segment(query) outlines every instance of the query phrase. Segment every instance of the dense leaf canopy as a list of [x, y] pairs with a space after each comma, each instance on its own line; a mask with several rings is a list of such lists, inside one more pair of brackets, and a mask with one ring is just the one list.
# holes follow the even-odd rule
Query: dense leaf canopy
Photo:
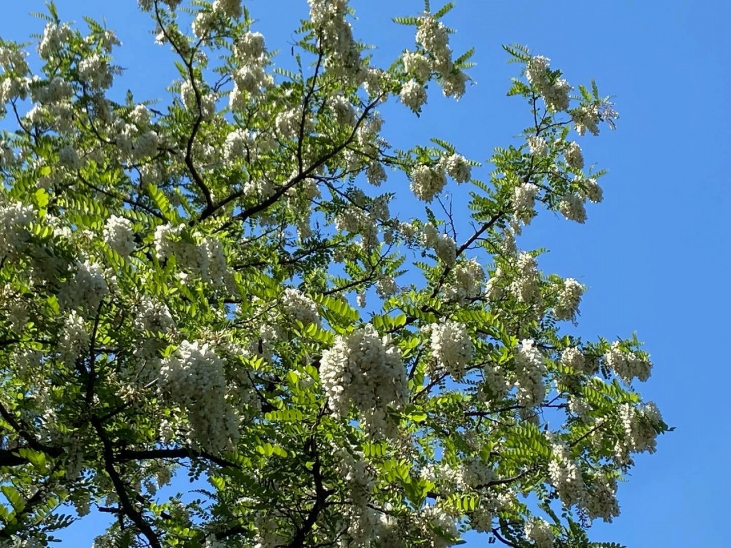
[[[631, 383], [648, 379], [651, 363], [636, 338], [588, 341], [571, 334], [584, 288], [578, 281], [540, 272], [539, 251], [519, 250], [519, 234], [539, 211], [552, 211], [582, 224], [587, 203], [601, 202], [600, 172], [586, 168], [578, 139], [596, 135], [618, 115], [594, 85], [572, 87], [547, 59], [516, 45], [505, 48], [517, 71], [508, 93], [526, 104], [523, 137], [494, 151], [485, 168], [459, 154], [454, 145], [435, 138], [398, 151], [382, 137], [380, 106], [392, 101], [413, 112], [415, 125], [430, 93], [459, 99], [468, 89], [471, 52], [452, 52], [444, 19], [453, 6], [394, 20], [414, 30], [415, 40], [389, 66], [379, 67], [356, 36], [347, 0], [309, 0], [310, 16], [297, 30], [290, 71], [284, 70], [240, 1], [139, 0], [140, 8], [150, 14], [159, 42], [173, 51], [180, 77], [152, 103], [129, 94], [123, 103], [109, 98], [118, 69], [111, 55], [119, 43], [112, 31], [89, 19], [84, 30], [65, 25], [51, 4], [43, 34], [31, 45], [0, 41], [0, 108], [8, 128], [0, 137], [0, 471], [2, 546], [44, 546], [73, 520], [101, 512], [116, 518], [93, 546], [450, 547], [468, 530], [484, 532], [492, 543], [538, 548], [591, 546], [585, 531], [594, 518], [609, 521], [618, 514], [616, 483], [632, 466], [635, 453], [655, 450], [655, 437], [668, 429], [654, 405], [642, 402]], [[395, 199], [411, 200], [413, 218], [392, 217], [388, 204]], [[467, 200], [446, 205], [451, 186], [462, 185]], [[192, 497], [164, 487], [186, 485], [190, 476]]]

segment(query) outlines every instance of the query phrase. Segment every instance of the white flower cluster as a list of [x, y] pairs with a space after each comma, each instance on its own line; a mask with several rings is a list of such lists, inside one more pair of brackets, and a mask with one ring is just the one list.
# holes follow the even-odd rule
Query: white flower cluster
[[524, 528], [525, 536], [534, 543], [535, 548], [552, 548], [553, 546], [554, 536], [549, 524], [543, 518], [532, 518], [526, 522]]
[[226, 17], [237, 18], [241, 17], [242, 13], [242, 9], [241, 0], [214, 0], [212, 7], [213, 12], [220, 13]]
[[631, 452], [636, 453], [646, 452], [654, 453], [656, 449], [657, 426], [662, 422], [662, 417], [655, 403], [649, 402], [638, 409], [627, 403], [620, 405], [618, 413], [624, 430], [624, 438], [620, 443], [619, 457]]
[[613, 370], [616, 375], [629, 384], [635, 377], [644, 383], [650, 376], [652, 364], [648, 359], [641, 358], [633, 352], [623, 350], [619, 341], [614, 341], [609, 350], [604, 356], [604, 360], [606, 365]]
[[199, 245], [186, 241], [181, 235], [186, 225], [181, 224], [176, 226], [165, 224], [157, 226], [154, 236], [155, 249], [160, 259], [164, 259], [174, 256], [180, 268], [189, 272], [195, 276], [199, 277], [205, 282], [219, 287], [225, 286], [230, 279], [230, 274], [221, 242], [215, 238], [205, 237]]
[[578, 313], [578, 308], [585, 288], [579, 282], [572, 278], [566, 278], [559, 286], [556, 305], [554, 307], [554, 314], [557, 320], [562, 320], [573, 321]]
[[481, 265], [474, 258], [466, 262], [455, 265], [452, 271], [453, 280], [445, 284], [443, 290], [445, 299], [454, 302], [464, 303], [479, 296], [482, 291], [482, 283], [485, 277], [484, 271]]
[[529, 303], [534, 303], [540, 299], [540, 289], [539, 285], [540, 279], [540, 275], [538, 271], [536, 259], [528, 253], [522, 251], [517, 258], [517, 276], [510, 285], [510, 290], [520, 302]]
[[410, 187], [412, 191], [417, 198], [426, 202], [431, 202], [436, 195], [440, 193], [446, 184], [446, 176], [444, 170], [440, 167], [433, 168], [425, 165], [418, 165], [410, 173], [411, 182]]
[[354, 40], [351, 25], [346, 20], [348, 9], [348, 0], [307, 0], [310, 7], [310, 17], [313, 24], [319, 30], [318, 34], [323, 48], [328, 54], [325, 61], [326, 67], [338, 75], [350, 81], [363, 78], [362, 61]]
[[199, 87], [200, 101], [200, 109], [196, 97], [196, 90], [191, 82], [186, 80], [181, 84], [180, 91], [181, 99], [185, 108], [195, 113], [199, 113], [203, 120], [208, 120], [212, 118], [216, 110], [215, 97], [211, 94], [203, 94]]
[[455, 381], [461, 380], [465, 369], [471, 362], [474, 352], [474, 347], [465, 324], [451, 320], [442, 319], [439, 323], [434, 323], [424, 328], [425, 332], [429, 333], [431, 351], [439, 369], [449, 373]]
[[112, 69], [104, 58], [98, 54], [93, 54], [79, 61], [78, 70], [80, 80], [96, 92], [107, 89], [112, 86], [113, 76]]
[[89, 347], [89, 335], [86, 331], [82, 317], [75, 311], [71, 311], [65, 322], [63, 327], [59, 335], [58, 347], [61, 361], [69, 367], [73, 367], [78, 358], [88, 351]]
[[439, 164], [450, 177], [455, 180], [458, 184], [468, 182], [471, 177], [471, 166], [464, 156], [455, 153], [441, 158], [440, 157]]
[[560, 499], [566, 508], [570, 508], [571, 506], [582, 502], [586, 494], [586, 488], [581, 470], [575, 461], [570, 458], [569, 449], [563, 444], [554, 444], [553, 449], [553, 457], [548, 466], [548, 473], [551, 484], [555, 487]]
[[549, 65], [550, 59], [542, 56], [535, 56], [527, 63], [526, 70], [526, 75], [530, 84], [535, 87], [544, 100], [548, 109], [555, 112], [560, 111], [566, 111], [569, 106], [569, 94], [571, 87], [566, 80], [561, 78], [551, 83], [549, 76]]
[[268, 59], [264, 38], [261, 33], [249, 31], [236, 43], [236, 52], [242, 66], [233, 74], [234, 86], [229, 98], [230, 106], [235, 110], [245, 109], [247, 95], [257, 95], [261, 93], [262, 88], [266, 88], [273, 84], [273, 77], [265, 72]]
[[45, 82], [34, 81], [30, 89], [31, 95], [31, 99], [36, 102], [46, 105], [50, 105], [69, 100], [73, 95], [73, 88], [70, 83], [58, 77], [55, 77]]
[[109, 288], [105, 279], [102, 267], [98, 264], [87, 261], [77, 263], [77, 269], [74, 277], [63, 285], [58, 295], [59, 303], [66, 309], [75, 309], [80, 307], [85, 313], [91, 313], [95, 312], [101, 301], [109, 292]]
[[[290, 109], [282, 112], [278, 114], [275, 120], [275, 125], [278, 133], [285, 139], [292, 138], [297, 135], [300, 129], [302, 120], [302, 113], [297, 109]], [[305, 120], [305, 124], [307, 124], [307, 120]]]
[[585, 370], [586, 364], [586, 360], [584, 354], [576, 347], [568, 347], [561, 353], [560, 360], [561, 364], [571, 368], [577, 373], [588, 372]]
[[516, 383], [515, 384], [518, 390], [517, 395], [518, 404], [526, 406], [532, 406], [540, 404], [543, 400], [545, 396], [546, 390], [543, 380], [546, 373], [546, 368], [544, 363], [543, 356], [532, 339], [524, 339], [516, 353], [514, 358]]
[[127, 219], [113, 214], [106, 222], [103, 232], [104, 241], [108, 245], [123, 257], [128, 257], [134, 251], [135, 247], [134, 232], [132, 228], [132, 223]]
[[29, 205], [24, 205], [20, 202], [11, 202], [0, 206], [0, 255], [5, 256], [21, 246], [27, 241], [29, 234], [27, 227], [35, 218], [35, 213], [33, 207]]
[[375, 186], [379, 186], [387, 180], [387, 175], [385, 170], [382, 164], [376, 160], [371, 160], [368, 164], [366, 171], [366, 178], [369, 184]]
[[403, 53], [402, 59], [405, 71], [418, 82], [422, 84], [426, 83], [429, 79], [432, 73], [432, 65], [430, 60], [425, 56], [416, 52], [407, 51]]
[[527, 141], [529, 148], [531, 154], [535, 156], [545, 156], [548, 151], [548, 147], [546, 142], [544, 138], [539, 136], [528, 136]]
[[599, 130], [598, 123], [600, 120], [600, 115], [598, 107], [595, 105], [585, 105], [572, 110], [571, 115], [576, 130], [578, 134], [583, 136], [587, 130], [593, 135], [599, 135]]
[[599, 518], [606, 522], [611, 522], [614, 517], [618, 516], [620, 512], [616, 496], [617, 487], [617, 483], [615, 479], [609, 477], [597, 476], [593, 480], [589, 489], [588, 488], [581, 506], [591, 520]]
[[147, 296], [142, 296], [139, 302], [134, 309], [134, 313], [133, 326], [137, 331], [142, 333], [148, 331], [154, 333], [164, 333], [174, 326], [174, 321], [167, 306], [163, 303], [157, 300]]
[[59, 151], [58, 155], [58, 159], [59, 165], [73, 171], [78, 169], [82, 164], [81, 160], [77, 152], [73, 147], [69, 145], [64, 145]]
[[371, 212], [366, 211], [360, 207], [353, 206], [345, 208], [342, 213], [335, 217], [335, 228], [339, 231], [349, 232], [353, 234], [357, 234], [361, 236], [360, 247], [365, 251], [370, 251], [377, 247], [379, 242], [378, 237], [378, 217]]
[[270, 512], [259, 511], [256, 515], [254, 522], [257, 530], [255, 540], [254, 548], [276, 548], [287, 544], [284, 537], [284, 532], [272, 513]]
[[159, 391], [170, 401], [187, 409], [189, 422], [194, 436], [194, 441], [207, 450], [219, 453], [237, 442], [239, 434], [238, 419], [225, 397], [226, 381], [223, 362], [208, 344], [201, 345], [197, 342], [183, 341], [178, 350], [164, 360], [160, 369]]
[[372, 325], [366, 324], [347, 336], [338, 336], [332, 348], [324, 351], [321, 359], [320, 376], [323, 387], [335, 412], [342, 417], [346, 417], [353, 406], [367, 416], [374, 411], [384, 412], [387, 406], [400, 407], [406, 400], [408, 394], [406, 372], [399, 350], [392, 343], [389, 337], [380, 337]]
[[0, 47], [0, 64], [6, 73], [10, 73], [13, 72], [15, 76], [20, 76], [29, 72], [29, 67], [26, 60], [28, 53], [20, 49], [16, 49], [7, 47]]
[[352, 104], [342, 95], [339, 94], [334, 96], [330, 99], [330, 109], [335, 115], [336, 120], [338, 124], [349, 127], [353, 127], [357, 121], [356, 112]]
[[415, 113], [419, 113], [422, 106], [427, 102], [427, 93], [425, 87], [415, 80], [412, 79], [403, 85], [400, 94], [401, 102], [408, 107]]
[[318, 309], [316, 303], [306, 295], [296, 289], [286, 288], [282, 296], [282, 305], [285, 313], [287, 324], [290, 325], [292, 321], [298, 321], [305, 325], [312, 324], [318, 324], [320, 320]]
[[423, 230], [421, 237], [423, 244], [434, 250], [437, 257], [447, 265], [453, 265], [456, 260], [456, 242], [447, 234], [440, 234], [436, 226], [430, 223], [423, 225]]
[[603, 199], [603, 191], [601, 187], [594, 178], [590, 178], [583, 181], [584, 192], [582, 193], [593, 203], [600, 203]]
[[454, 96], [457, 100], [464, 95], [466, 82], [469, 78], [465, 73], [455, 67], [452, 58], [452, 52], [449, 46], [449, 35], [446, 27], [429, 14], [425, 14], [419, 19], [416, 37], [416, 41], [423, 49], [432, 65], [429, 72], [436, 71], [441, 80], [443, 94], [447, 97]]
[[348, 500], [360, 508], [365, 508], [370, 501], [372, 490], [375, 484], [375, 476], [373, 471], [369, 467], [362, 453], [356, 452], [355, 456], [345, 449], [337, 449], [336, 454], [340, 457], [337, 469], [341, 477], [348, 485], [350, 493]]
[[568, 165], [572, 168], [577, 169], [582, 169], [584, 166], [584, 160], [581, 148], [576, 142], [570, 142], [564, 154], [565, 160]]
[[238, 128], [227, 134], [224, 144], [224, 151], [226, 159], [230, 162], [234, 162], [242, 158], [245, 158], [252, 148], [254, 144], [250, 136], [249, 132]]
[[513, 205], [516, 218], [528, 225], [535, 215], [535, 198], [539, 189], [534, 183], [526, 182], [515, 187], [513, 193]]
[[587, 217], [583, 198], [576, 194], [568, 194], [563, 196], [558, 205], [558, 210], [563, 214], [565, 218], [582, 224], [586, 221]]
[[39, 43], [38, 50], [39, 56], [45, 60], [50, 60], [54, 55], [58, 54], [60, 49], [71, 39], [72, 32], [68, 24], [58, 25], [49, 22], [44, 29], [43, 35]]
[[426, 534], [426, 542], [421, 545], [431, 548], [446, 548], [453, 545], [455, 542], [438, 537], [433, 533], [434, 529], [440, 530], [450, 537], [455, 538], [459, 537], [458, 522], [457, 518], [449, 513], [439, 506], [432, 506], [428, 504], [421, 509], [420, 514], [421, 528]]
[[461, 464], [460, 469], [464, 484], [469, 486], [474, 489], [478, 489], [483, 488], [495, 479], [495, 473], [491, 465], [485, 463], [480, 456], [464, 458]]
[[387, 298], [399, 292], [399, 287], [393, 277], [389, 276], [384, 277], [379, 279], [376, 285], [376, 293], [382, 298]]

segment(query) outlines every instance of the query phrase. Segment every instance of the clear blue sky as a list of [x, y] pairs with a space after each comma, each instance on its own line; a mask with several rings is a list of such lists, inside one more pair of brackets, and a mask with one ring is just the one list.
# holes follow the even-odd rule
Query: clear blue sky
[[[613, 540], [635, 548], [728, 547], [726, 494], [731, 488], [731, 401], [725, 385], [730, 360], [723, 350], [730, 339], [725, 315], [731, 307], [729, 234], [731, 195], [725, 162], [730, 155], [731, 101], [730, 27], [731, 4], [725, 0], [616, 0], [612, 2], [459, 0], [446, 22], [458, 31], [451, 41], [458, 53], [475, 45], [477, 66], [470, 73], [477, 83], [458, 104], [432, 99], [418, 125], [404, 113], [387, 119], [387, 134], [397, 143], [424, 143], [433, 135], [452, 141], [464, 155], [484, 162], [493, 147], [507, 145], [525, 124], [527, 111], [519, 99], [505, 97], [509, 77], [516, 74], [517, 66], [506, 64], [500, 44], [518, 42], [551, 59], [574, 85], [595, 77], [603, 94], [613, 94], [621, 117], [616, 131], [580, 140], [587, 159], [611, 170], [603, 180], [605, 202], [590, 208], [588, 224], [581, 226], [548, 215], [531, 225], [520, 245], [525, 248], [543, 246], [552, 250], [540, 260], [543, 270], [577, 278], [590, 288], [583, 301], [579, 332], [587, 337], [626, 337], [636, 329], [655, 362], [654, 376], [641, 389], [645, 398], [656, 401], [675, 432], [660, 438], [658, 454], [640, 457], [628, 483], [619, 486], [622, 515], [611, 525], [596, 524], [590, 536], [596, 540]], [[84, 14], [106, 19], [124, 43], [116, 59], [128, 71], [120, 86], [133, 89], [137, 99], [166, 98], [164, 87], [176, 75], [171, 65], [160, 65], [168, 50], [153, 45], [148, 19], [137, 12], [135, 0], [110, 2], [56, 1], [63, 20], [81, 21]], [[422, 0], [353, 0], [361, 21], [355, 32], [390, 56], [411, 43], [411, 31], [389, 23], [391, 15], [413, 15], [422, 8]], [[306, 12], [306, 0], [254, 0], [247, 3], [271, 47], [287, 52], [298, 17]], [[3, 3], [0, 36], [20, 40], [42, 30], [42, 22], [26, 15], [44, 8], [41, 0]], [[86, 525], [74, 529], [77, 536], [69, 545], [89, 546], [92, 538]], [[486, 543], [471, 536], [468, 548]]]

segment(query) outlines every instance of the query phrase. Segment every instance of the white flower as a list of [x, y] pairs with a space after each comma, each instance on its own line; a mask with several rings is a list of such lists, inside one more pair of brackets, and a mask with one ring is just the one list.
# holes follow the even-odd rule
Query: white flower
[[568, 110], [569, 105], [569, 94], [571, 87], [565, 79], [559, 79], [551, 84], [549, 78], [549, 68], [550, 59], [542, 56], [533, 56], [527, 64], [526, 69], [526, 75], [530, 84], [535, 87], [544, 100], [548, 109], [555, 112]]
[[600, 116], [598, 107], [594, 105], [587, 105], [571, 110], [571, 116], [578, 134], [583, 136], [588, 128], [591, 134], [595, 135], [599, 134], [598, 122], [600, 121]]
[[140, 159], [156, 155], [158, 150], [159, 138], [156, 132], [152, 131], [148, 131], [141, 134], [134, 143], [133, 153], [135, 158]]
[[383, 298], [387, 298], [395, 294], [399, 291], [399, 287], [393, 278], [389, 276], [387, 276], [378, 280], [376, 287], [376, 291], [379, 296]]
[[143, 332], [148, 331], [154, 333], [163, 333], [167, 331], [175, 324], [167, 306], [158, 300], [147, 296], [143, 296], [137, 305], [134, 310], [133, 326], [139, 332]]
[[132, 228], [132, 223], [128, 220], [122, 217], [112, 215], [106, 222], [103, 232], [104, 241], [108, 245], [123, 257], [128, 257], [134, 251], [135, 247], [134, 232]]
[[513, 205], [516, 217], [528, 225], [535, 215], [535, 198], [539, 189], [535, 184], [529, 182], [518, 185], [513, 192]]
[[348, 335], [341, 335], [337, 337], [333, 346], [322, 354], [320, 369], [321, 382], [335, 413], [342, 417], [348, 416], [350, 408], [354, 407], [364, 413], [375, 411], [385, 412], [386, 406], [399, 407], [405, 403], [408, 394], [406, 372], [399, 350], [394, 346], [389, 337], [380, 337], [372, 325], [367, 324]]
[[48, 23], [44, 29], [44, 32], [38, 47], [38, 53], [42, 59], [49, 59], [58, 53], [61, 48], [66, 44], [71, 37], [72, 32], [67, 23], [59, 26], [53, 23]]
[[103, 298], [110, 292], [104, 276], [102, 268], [99, 264], [93, 263], [86, 261], [77, 263], [77, 269], [74, 277], [69, 281], [65, 283], [58, 295], [59, 301], [65, 309], [71, 308], [76, 309], [79, 307], [87, 313], [91, 313], [95, 312]]
[[584, 201], [581, 197], [575, 194], [568, 194], [562, 198], [558, 205], [559, 211], [563, 214], [566, 219], [575, 221], [582, 224], [586, 221], [587, 217], [585, 208]]
[[571, 368], [578, 373], [585, 372], [585, 367], [586, 361], [583, 353], [577, 347], [567, 347], [562, 353], [560, 359], [561, 364]]
[[470, 79], [465, 72], [457, 70], [451, 70], [445, 75], [443, 75], [442, 85], [443, 95], [446, 97], [454, 97], [457, 101], [466, 93], [466, 82]]
[[569, 93], [572, 88], [565, 79], [559, 79], [551, 86], [544, 90], [543, 94], [544, 100], [548, 108], [554, 112], [565, 111], [569, 108], [570, 100]]
[[537, 261], [528, 253], [521, 252], [517, 260], [518, 275], [510, 285], [510, 289], [519, 301], [526, 303], [534, 303], [540, 299], [540, 293], [539, 288], [540, 276], [537, 267]]
[[571, 458], [567, 446], [560, 444], [553, 445], [554, 458], [549, 463], [548, 470], [550, 481], [556, 489], [561, 500], [565, 507], [569, 507], [582, 501], [586, 493], [586, 489], [581, 470]]
[[71, 170], [77, 170], [81, 165], [81, 161], [76, 150], [72, 147], [67, 145], [59, 150], [59, 164]]
[[549, 524], [544, 520], [540, 518], [532, 518], [525, 523], [525, 534], [527, 538], [533, 542], [536, 548], [552, 548], [554, 537]]
[[427, 97], [426, 88], [415, 80], [411, 80], [404, 84], [401, 90], [400, 95], [401, 102], [410, 108], [414, 113], [419, 113], [423, 104], [426, 103]]
[[296, 110], [289, 110], [278, 114], [275, 120], [275, 123], [277, 130], [283, 138], [293, 138], [297, 133], [301, 125], [302, 113]]
[[319, 313], [315, 302], [297, 289], [287, 288], [284, 292], [282, 298], [282, 305], [286, 314], [285, 321], [290, 322], [293, 320], [298, 321], [306, 325], [314, 323], [318, 324], [320, 320]]
[[570, 142], [564, 155], [566, 162], [571, 168], [578, 169], [582, 169], [584, 166], [584, 160], [581, 148], [576, 142]]
[[419, 20], [416, 36], [417, 43], [423, 47], [426, 52], [430, 53], [436, 57], [443, 58], [449, 54], [449, 50], [448, 43], [449, 39], [446, 26], [429, 15], [424, 15]]
[[407, 73], [419, 82], [422, 83], [426, 82], [431, 76], [432, 67], [428, 58], [421, 54], [413, 52], [407, 51], [403, 55], [404, 68]]
[[531, 339], [523, 339], [514, 359], [516, 380], [515, 384], [518, 389], [517, 399], [521, 405], [532, 406], [540, 404], [544, 399], [546, 390], [543, 380], [546, 370], [542, 354], [535, 344], [535, 341]]
[[33, 207], [29, 205], [24, 205], [20, 202], [12, 202], [8, 204], [0, 205], [0, 254], [5, 255], [16, 249], [25, 243], [29, 237], [29, 233], [26, 227], [35, 219], [35, 213]]
[[444, 295], [450, 301], [464, 302], [479, 296], [482, 290], [481, 284], [484, 279], [485, 274], [483, 269], [476, 259], [471, 259], [470, 261], [456, 265], [451, 271], [455, 281], [450, 281], [444, 285]]
[[346, 98], [341, 95], [336, 95], [331, 99], [330, 107], [334, 113], [337, 121], [339, 124], [351, 127], [356, 123], [356, 115], [353, 106]]
[[109, 65], [99, 54], [92, 54], [91, 56], [83, 58], [79, 63], [79, 78], [86, 84], [95, 90], [100, 90], [108, 88], [112, 85], [113, 74]]
[[444, 319], [440, 322], [431, 324], [428, 329], [430, 333], [430, 348], [439, 368], [446, 371], [456, 380], [463, 378], [464, 370], [471, 362], [474, 351], [474, 346], [464, 323]]
[[368, 182], [374, 186], [379, 186], [387, 180], [387, 175], [385, 170], [382, 164], [376, 160], [372, 160], [374, 161], [369, 162], [366, 170], [366, 177]]
[[193, 441], [210, 451], [219, 453], [238, 441], [238, 419], [225, 398], [227, 381], [224, 375], [224, 363], [209, 345], [196, 342], [183, 341], [177, 351], [164, 360], [160, 369], [159, 391], [166, 399], [185, 408], [188, 412], [188, 420], [194, 437]]
[[456, 259], [456, 242], [447, 234], [440, 234], [437, 228], [432, 223], [428, 223], [423, 226], [422, 241], [426, 246], [434, 250], [437, 257], [447, 265], [453, 265]]
[[469, 181], [471, 177], [471, 167], [470, 165], [464, 156], [457, 154], [452, 154], [439, 160], [440, 164], [448, 175], [458, 183], [463, 183]]
[[242, 16], [242, 9], [241, 0], [214, 0], [212, 7], [213, 12], [220, 13], [227, 17], [238, 18]]
[[578, 312], [578, 307], [585, 288], [573, 278], [566, 278], [559, 289], [557, 298], [557, 302], [554, 308], [554, 314], [557, 320], [564, 320], [573, 321]]
[[547, 144], [544, 138], [539, 136], [528, 136], [527, 141], [529, 148], [531, 154], [537, 156], [544, 156], [547, 154], [548, 150]]
[[446, 184], [446, 177], [444, 171], [440, 169], [436, 169], [423, 165], [419, 165], [414, 168], [410, 174], [411, 182], [410, 187], [415, 196], [422, 201], [431, 202], [434, 198], [436, 194], [440, 193]]
[[242, 36], [236, 43], [236, 51], [243, 59], [251, 61], [260, 62], [266, 52], [264, 36], [258, 32], [253, 32], [249, 31]]
[[643, 382], [649, 378], [652, 364], [648, 359], [641, 358], [633, 352], [623, 350], [619, 341], [615, 341], [611, 346], [609, 350], [604, 356], [605, 364], [614, 371], [616, 375], [628, 383], [637, 378]]
[[83, 319], [76, 311], [71, 311], [64, 324], [59, 336], [58, 348], [61, 360], [66, 365], [73, 368], [74, 364], [78, 358], [88, 351], [89, 347], [89, 336], [85, 329]]
[[603, 191], [602, 189], [594, 178], [590, 178], [584, 181], [584, 195], [593, 203], [598, 203], [602, 201], [603, 197]]

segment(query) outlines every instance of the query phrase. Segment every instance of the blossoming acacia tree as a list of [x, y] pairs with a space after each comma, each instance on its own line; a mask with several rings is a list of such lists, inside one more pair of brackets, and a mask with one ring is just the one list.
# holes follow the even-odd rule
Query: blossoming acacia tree
[[[635, 340], [585, 342], [569, 333], [584, 289], [577, 281], [540, 273], [535, 252], [517, 250], [516, 237], [540, 209], [555, 210], [574, 221], [585, 222], [585, 202], [601, 202], [600, 173], [588, 173], [572, 132], [596, 134], [617, 115], [594, 87], [573, 89], [547, 61], [519, 47], [505, 48], [524, 69], [509, 90], [529, 104], [524, 142], [494, 152], [488, 183], [472, 179], [474, 164], [442, 140], [394, 151], [381, 136], [380, 105], [393, 100], [418, 114], [435, 87], [457, 100], [466, 90], [469, 54], [454, 56], [442, 18], [452, 6], [395, 21], [415, 28], [415, 42], [387, 69], [376, 66], [352, 33], [348, 0], [309, 0], [310, 17], [298, 31], [295, 72], [273, 69], [273, 57], [239, 0], [198, 1], [188, 10], [176, 0], [139, 0], [157, 25], [157, 40], [173, 49], [180, 72], [171, 105], [158, 111], [130, 97], [124, 105], [107, 98], [117, 70], [111, 60], [116, 35], [91, 20], [86, 34], [61, 23], [53, 5], [37, 48], [43, 68], [33, 75], [23, 45], [0, 43], [0, 106], [16, 131], [3, 133], [0, 158], [1, 194], [0, 406], [3, 546], [43, 546], [73, 519], [62, 514], [70, 504], [79, 516], [104, 511], [117, 518], [94, 546], [373, 546], [450, 546], [467, 530], [484, 531], [492, 541], [515, 547], [590, 546], [585, 529], [595, 517], [608, 521], [618, 514], [616, 482], [632, 465], [632, 453], [655, 450], [655, 436], [667, 429], [654, 405], [642, 402], [630, 383], [648, 378], [651, 364]], [[452, 218], [431, 211], [411, 219], [391, 217], [388, 206], [398, 185], [381, 186], [400, 172], [408, 177], [414, 198], [429, 204], [450, 184], [472, 184], [469, 206], [475, 230], [459, 235]], [[157, 493], [181, 467], [210, 484], [193, 499]], [[356, 307], [372, 289], [379, 302], [368, 315]]]

